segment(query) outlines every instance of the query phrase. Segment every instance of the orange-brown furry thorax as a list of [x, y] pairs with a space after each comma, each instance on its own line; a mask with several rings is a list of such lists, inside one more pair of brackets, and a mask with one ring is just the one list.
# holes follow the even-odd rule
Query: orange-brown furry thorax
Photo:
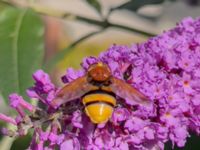
[[94, 64], [89, 67], [88, 72], [88, 76], [92, 78], [92, 80], [99, 82], [103, 82], [108, 80], [110, 78], [111, 74], [110, 68], [105, 64], [101, 62]]

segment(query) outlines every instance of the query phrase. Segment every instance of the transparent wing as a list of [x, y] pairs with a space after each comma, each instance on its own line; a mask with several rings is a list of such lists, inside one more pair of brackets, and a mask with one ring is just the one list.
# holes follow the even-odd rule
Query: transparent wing
[[97, 89], [99, 87], [96, 87], [87, 82], [87, 76], [82, 76], [84, 77], [81, 77], [64, 86], [57, 94], [55, 99], [51, 101], [52, 106], [58, 106], [65, 103], [76, 99], [79, 98], [89, 91]]
[[148, 98], [136, 89], [129, 84], [128, 84], [122, 80], [118, 79], [114, 77], [111, 79], [112, 83], [110, 86], [112, 90], [116, 95], [120, 97], [128, 100], [131, 101], [136, 104], [149, 106], [151, 102]]

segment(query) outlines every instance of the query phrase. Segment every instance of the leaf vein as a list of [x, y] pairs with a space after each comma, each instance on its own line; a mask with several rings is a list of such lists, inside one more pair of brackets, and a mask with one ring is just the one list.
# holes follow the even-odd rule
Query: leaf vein
[[15, 69], [16, 73], [16, 80], [17, 78], [16, 83], [17, 90], [20, 94], [20, 81], [19, 76], [20, 78], [19, 69], [19, 50], [18, 46], [20, 33], [20, 30], [22, 26], [22, 22], [24, 17], [26, 13], [26, 10], [23, 11], [23, 12], [19, 14], [19, 16], [16, 21], [16, 25], [14, 31], [14, 35], [15, 35], [13, 40], [13, 44], [14, 58], [15, 61], [14, 62], [16, 63], [15, 67], [16, 65]]

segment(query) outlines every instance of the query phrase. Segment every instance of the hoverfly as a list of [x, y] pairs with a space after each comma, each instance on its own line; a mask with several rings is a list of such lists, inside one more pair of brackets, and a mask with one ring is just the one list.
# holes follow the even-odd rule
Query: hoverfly
[[76, 99], [81, 98], [83, 103], [85, 112], [92, 122], [98, 124], [107, 122], [111, 116], [114, 109], [117, 104], [116, 97], [117, 96], [131, 100], [140, 105], [146, 105], [150, 104], [150, 100], [133, 87], [124, 81], [113, 76], [109, 67], [105, 63], [99, 62], [98, 63], [91, 65], [85, 75], [76, 79], [70, 83], [64, 86], [58, 93], [55, 99], [51, 102], [52, 106], [58, 106]]

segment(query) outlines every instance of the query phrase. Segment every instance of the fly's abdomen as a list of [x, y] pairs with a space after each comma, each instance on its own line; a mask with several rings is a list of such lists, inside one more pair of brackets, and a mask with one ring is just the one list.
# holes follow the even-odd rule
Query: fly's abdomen
[[93, 123], [97, 123], [98, 124], [107, 122], [111, 116], [113, 112], [113, 110], [116, 105], [116, 100], [114, 96], [110, 94], [103, 92], [99, 93], [91, 93], [87, 94], [83, 97], [82, 101], [85, 107], [85, 111], [86, 113]]

